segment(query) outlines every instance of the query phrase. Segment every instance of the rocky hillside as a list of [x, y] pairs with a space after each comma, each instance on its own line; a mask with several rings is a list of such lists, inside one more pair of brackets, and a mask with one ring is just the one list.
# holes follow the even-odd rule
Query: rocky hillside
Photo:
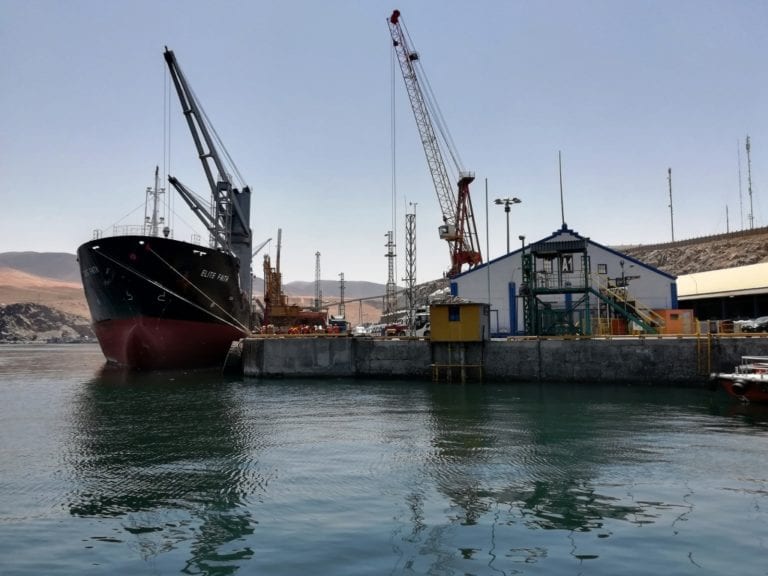
[[44, 305], [28, 303], [15, 303], [17, 304], [0, 305], [0, 342], [21, 342], [38, 341], [71, 342], [96, 341], [90, 326], [90, 321], [84, 317], [65, 313]]
[[768, 227], [663, 244], [615, 247], [617, 250], [665, 272], [678, 276], [680, 275], [768, 262]]

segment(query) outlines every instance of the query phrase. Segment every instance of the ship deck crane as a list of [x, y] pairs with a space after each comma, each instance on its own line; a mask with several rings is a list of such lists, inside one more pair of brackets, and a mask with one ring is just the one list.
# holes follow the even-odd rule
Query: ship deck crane
[[[209, 232], [213, 248], [231, 253], [238, 258], [240, 265], [240, 290], [248, 296], [251, 292], [251, 278], [252, 238], [250, 227], [250, 188], [246, 185], [239, 190], [234, 187], [223, 160], [212, 136], [217, 136], [185, 78], [179, 66], [173, 51], [166, 47], [164, 57], [170, 73], [211, 192], [211, 205], [209, 210], [202, 204], [196, 195], [176, 178], [169, 176], [169, 181]], [[227, 154], [226, 157], [232, 170], [239, 176], [236, 168]]]
[[[430, 93], [426, 99], [421, 85], [429, 86], [419, 62], [418, 53], [412, 49], [410, 40], [404, 27], [399, 10], [394, 10], [388, 21], [394, 47], [435, 188], [442, 213], [443, 223], [439, 228], [440, 237], [448, 242], [451, 265], [447, 276], [452, 277], [460, 273], [466, 264], [470, 269], [482, 263], [482, 259], [471, 202], [469, 186], [474, 180], [474, 173], [465, 171], [446, 128], [442, 125], [441, 116]], [[443, 157], [442, 147], [450, 154], [458, 173], [457, 194], [455, 194]], [[437, 122], [442, 141], [438, 141], [432, 118]]]
[[252, 254], [252, 258], [256, 256], [269, 242], [271, 242], [272, 238], [270, 237], [259, 244], [255, 249]]

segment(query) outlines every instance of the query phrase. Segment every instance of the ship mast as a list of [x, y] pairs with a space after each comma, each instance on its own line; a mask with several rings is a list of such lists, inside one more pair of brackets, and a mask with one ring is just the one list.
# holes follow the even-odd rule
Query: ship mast
[[211, 193], [210, 210], [202, 205], [195, 194], [177, 179], [169, 175], [169, 181], [209, 232], [212, 247], [232, 254], [239, 259], [240, 267], [239, 275], [241, 291], [251, 294], [251, 250], [252, 236], [250, 228], [250, 187], [244, 186], [241, 191], [234, 187], [211, 134], [215, 133], [180, 68], [173, 52], [166, 47], [164, 56], [208, 183]]
[[[159, 186], [159, 167], [156, 166], [154, 182], [154, 187], [147, 187], [146, 191], [147, 199], [145, 203], [145, 230], [147, 235], [155, 237], [159, 236], [159, 226], [164, 223], [164, 217], [158, 215], [158, 206], [159, 196], [165, 193], [165, 189]], [[151, 197], [152, 207], [151, 215], [147, 214], [149, 207], [149, 201]], [[166, 227], [163, 231], [166, 238], [169, 232]]]

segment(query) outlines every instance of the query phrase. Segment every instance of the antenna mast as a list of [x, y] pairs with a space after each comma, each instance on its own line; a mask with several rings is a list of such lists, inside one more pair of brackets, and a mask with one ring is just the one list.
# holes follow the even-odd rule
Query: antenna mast
[[671, 231], [671, 237], [673, 243], [675, 241], [674, 230], [673, 208], [672, 189], [672, 183], [671, 168], [668, 168], [668, 174], [669, 196], [669, 207], [670, 211]]
[[752, 192], [751, 165], [751, 147], [750, 138], [747, 134], [746, 141], [747, 164], [748, 174], [748, 191], [750, 207], [750, 210], [748, 218], [749, 220], [750, 229], [754, 228], [753, 193]]
[[566, 227], [564, 215], [564, 206], [563, 191], [562, 168], [561, 155], [561, 151], [558, 151], [559, 175], [560, 192], [561, 214], [561, 222], [564, 229]]

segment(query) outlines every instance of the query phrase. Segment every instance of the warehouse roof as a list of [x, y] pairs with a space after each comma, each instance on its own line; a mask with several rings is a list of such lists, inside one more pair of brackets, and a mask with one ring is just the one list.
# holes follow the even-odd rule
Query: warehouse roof
[[682, 275], [677, 278], [678, 300], [690, 300], [706, 298], [726, 297], [768, 293], [768, 262], [733, 268], [729, 268], [697, 273]]

